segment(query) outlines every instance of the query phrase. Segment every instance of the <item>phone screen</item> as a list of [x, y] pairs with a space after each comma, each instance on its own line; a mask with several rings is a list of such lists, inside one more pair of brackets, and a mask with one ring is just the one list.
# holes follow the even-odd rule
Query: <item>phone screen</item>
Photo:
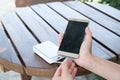
[[84, 22], [74, 21], [69, 21], [65, 32], [64, 35], [63, 39], [59, 48], [60, 51], [63, 51], [72, 53], [79, 54], [79, 51], [82, 43], [84, 39], [85, 32], [85, 28], [88, 26], [88, 22]]

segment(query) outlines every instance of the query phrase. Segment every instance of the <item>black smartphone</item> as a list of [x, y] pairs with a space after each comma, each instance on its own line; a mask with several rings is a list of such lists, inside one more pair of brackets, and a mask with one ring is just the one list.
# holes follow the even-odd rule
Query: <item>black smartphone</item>
[[85, 32], [85, 28], [88, 26], [89, 22], [88, 20], [78, 19], [70, 19], [68, 23], [67, 27], [65, 31], [64, 36], [60, 45], [59, 49], [58, 50], [58, 54], [61, 55], [70, 57], [77, 58], [79, 57], [79, 53], [81, 45], [84, 39]]

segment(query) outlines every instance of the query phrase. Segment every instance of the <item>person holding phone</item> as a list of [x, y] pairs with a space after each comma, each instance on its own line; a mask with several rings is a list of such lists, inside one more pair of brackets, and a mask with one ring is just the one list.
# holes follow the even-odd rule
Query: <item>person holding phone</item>
[[[88, 27], [85, 30], [85, 38], [82, 44], [80, 49], [80, 53], [79, 53], [80, 55], [78, 59], [74, 59], [74, 62], [70, 60], [67, 60], [63, 61], [63, 62], [60, 66], [55, 73], [53, 77], [53, 80], [74, 80], [74, 78], [77, 72], [77, 68], [75, 67], [75, 63], [80, 66], [100, 76], [108, 80], [120, 80], [120, 65], [117, 64], [107, 60], [102, 59], [92, 54], [92, 34]], [[59, 42], [60, 44], [63, 36], [63, 35], [62, 33], [60, 36]]]
[[62, 40], [59, 48], [57, 52], [58, 54], [59, 55], [66, 56], [74, 58], [78, 58], [79, 57], [79, 53], [81, 45], [84, 39], [85, 32], [85, 28], [89, 25], [89, 20], [85, 19], [80, 19], [72, 18], [68, 20], [68, 24], [64, 33], [64, 36]]

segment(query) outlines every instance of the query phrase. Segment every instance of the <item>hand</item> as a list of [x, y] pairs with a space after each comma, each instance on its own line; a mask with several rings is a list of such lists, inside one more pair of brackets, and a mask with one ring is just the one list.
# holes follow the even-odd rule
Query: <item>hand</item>
[[77, 72], [77, 68], [76, 68], [74, 63], [70, 60], [64, 60], [62, 64], [60, 66], [56, 71], [53, 77], [53, 80], [74, 80], [74, 78]]
[[87, 60], [89, 60], [89, 59], [92, 55], [92, 34], [88, 27], [85, 29], [85, 38], [82, 44], [80, 49], [79, 58], [74, 60], [76, 63], [77, 64], [82, 67], [85, 67], [83, 66], [87, 64]]
[[[88, 63], [86, 63], [87, 61], [85, 60], [88, 60], [90, 56], [92, 56], [91, 52], [92, 54], [91, 49], [92, 51], [92, 34], [88, 27], [85, 29], [85, 38], [82, 44], [80, 49], [79, 58], [74, 60], [76, 63], [77, 64], [82, 67], [85, 67], [83, 66]], [[60, 34], [59, 37], [59, 42], [58, 40], [59, 46], [61, 42], [63, 37], [63, 34]]]

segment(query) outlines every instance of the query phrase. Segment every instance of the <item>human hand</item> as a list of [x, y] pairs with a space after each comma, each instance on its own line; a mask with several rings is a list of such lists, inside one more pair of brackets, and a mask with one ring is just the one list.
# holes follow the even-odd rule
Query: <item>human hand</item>
[[64, 60], [60, 66], [56, 71], [53, 77], [53, 80], [74, 80], [74, 78], [77, 72], [77, 68], [76, 68], [74, 63], [70, 60]]
[[88, 27], [85, 29], [85, 38], [82, 44], [80, 49], [79, 58], [74, 60], [76, 63], [77, 64], [82, 67], [84, 67], [87, 63], [88, 61], [86, 60], [89, 60], [92, 55], [92, 34]]
[[[85, 38], [82, 44], [80, 49], [79, 58], [78, 59], [74, 59], [74, 60], [76, 63], [77, 64], [82, 67], [84, 67], [85, 64], [88, 64], [86, 63], [89, 58], [92, 54], [91, 55], [92, 51], [91, 53], [92, 47], [92, 34], [88, 27], [85, 29]], [[60, 34], [59, 37], [59, 41], [58, 39], [59, 46], [61, 42], [63, 37], [63, 34]]]

